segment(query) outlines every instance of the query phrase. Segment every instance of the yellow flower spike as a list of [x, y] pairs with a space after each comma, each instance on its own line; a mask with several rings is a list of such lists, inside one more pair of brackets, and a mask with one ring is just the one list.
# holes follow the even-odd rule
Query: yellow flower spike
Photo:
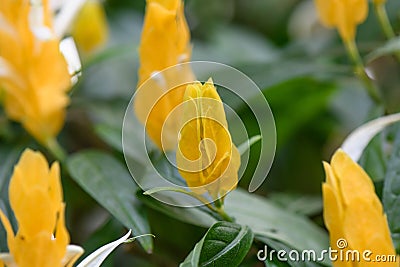
[[26, 149], [15, 167], [10, 182], [9, 190], [10, 204], [18, 223], [18, 230], [15, 235], [9, 221], [0, 209], [0, 219], [6, 230], [9, 250], [12, 258], [7, 258], [19, 267], [53, 267], [62, 266], [61, 262], [66, 253], [67, 247], [69, 243], [69, 235], [65, 225], [64, 215], [65, 213], [65, 205], [62, 201], [62, 193], [59, 164], [56, 162], [49, 168], [47, 161], [41, 153]]
[[[330, 241], [332, 249], [347, 251], [348, 250], [358, 250], [361, 255], [365, 250], [369, 250], [373, 253], [371, 257], [378, 255], [396, 255], [394, 247], [391, 238], [388, 223], [381, 203], [375, 193], [374, 186], [370, 178], [361, 167], [357, 164], [343, 151], [339, 149], [333, 156], [330, 165], [324, 161], [324, 167], [326, 175], [326, 181], [323, 185], [324, 217], [325, 224], [330, 234]], [[334, 267], [350, 266], [348, 267], [363, 266], [375, 266], [373, 263], [365, 261], [361, 256], [361, 262], [338, 260], [333, 263]], [[347, 246], [340, 248], [337, 243], [341, 239], [347, 240]], [[389, 266], [398, 267], [398, 263], [392, 262], [388, 262], [381, 266]]]
[[89, 53], [96, 50], [102, 46], [107, 42], [109, 33], [106, 15], [104, 8], [100, 0], [88, 0], [83, 6], [76, 18], [74, 22], [72, 27], [71, 34], [76, 42], [77, 46], [85, 53]]
[[338, 29], [340, 35], [345, 42], [349, 41], [354, 39], [357, 25], [365, 21], [368, 13], [368, 0], [315, 0], [316, 7], [320, 17], [321, 21], [325, 26], [330, 27], [334, 27]]
[[139, 121], [146, 127], [147, 133], [151, 139], [157, 146], [160, 150], [170, 150], [175, 149], [177, 138], [176, 134], [179, 130], [179, 119], [166, 121], [171, 112], [182, 102], [183, 97], [186, 87], [185, 83], [194, 81], [194, 76], [189, 66], [182, 66], [159, 73], [161, 71], [169, 67], [182, 63], [189, 62], [191, 55], [190, 34], [184, 14], [184, 5], [182, 0], [147, 0], [146, 11], [139, 49], [140, 67], [138, 73], [138, 90], [135, 96], [134, 103], [134, 111]]
[[29, 133], [41, 143], [45, 145], [59, 133], [64, 124], [65, 108], [70, 102], [66, 92], [70, 89], [71, 83], [66, 62], [59, 49], [59, 41], [52, 32], [52, 19], [47, 0], [39, 1], [42, 5], [28, 1], [2, 0], [0, 6], [0, 15], [2, 19], [2, 27], [0, 27], [0, 87], [3, 91], [5, 112], [10, 119], [20, 122]]
[[228, 127], [222, 102], [215, 88], [211, 79], [204, 84], [197, 82], [188, 86], [185, 93], [183, 106], [184, 116], [183, 124], [179, 134], [179, 138], [178, 149], [176, 155], [178, 170], [193, 192], [200, 194], [207, 192], [215, 199], [224, 195], [228, 192], [235, 188], [238, 181], [238, 170], [240, 166], [240, 155], [236, 147], [232, 142]]

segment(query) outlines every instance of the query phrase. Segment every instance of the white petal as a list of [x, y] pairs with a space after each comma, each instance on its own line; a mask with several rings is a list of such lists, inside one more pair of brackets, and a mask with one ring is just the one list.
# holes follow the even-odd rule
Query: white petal
[[341, 147], [354, 161], [358, 161], [362, 154], [364, 150], [375, 135], [382, 131], [386, 127], [396, 122], [400, 122], [400, 113], [394, 114], [379, 118], [371, 121], [361, 126], [352, 132], [346, 139], [343, 143]]
[[125, 235], [119, 239], [115, 241], [105, 245], [101, 247], [91, 254], [80, 263], [77, 267], [99, 267], [103, 261], [107, 258], [107, 256], [121, 244], [125, 242], [130, 236], [131, 234], [131, 230], [129, 230], [129, 232]]
[[7, 253], [0, 253], [0, 260], [8, 267], [18, 267], [16, 263], [15, 263], [13, 258], [11, 254]]
[[70, 37], [63, 39], [60, 43], [60, 50], [61, 52], [64, 56], [67, 62], [68, 66], [69, 73], [72, 75], [71, 80], [72, 80], [72, 84], [75, 84], [78, 80], [78, 78], [81, 74], [81, 63], [78, 51], [74, 41], [72, 37]]
[[[64, 1], [64, 3], [61, 8], [61, 9], [55, 19], [54, 25], [54, 29], [55, 33], [59, 38], [63, 37], [66, 33], [71, 24], [83, 5], [88, 0], [70, 0], [68, 1]], [[88, 27], [90, 26], [89, 24]]]
[[80, 257], [84, 252], [83, 248], [79, 246], [73, 245], [68, 245], [66, 254], [62, 260], [62, 266], [65, 266], [73, 260], [74, 261]]

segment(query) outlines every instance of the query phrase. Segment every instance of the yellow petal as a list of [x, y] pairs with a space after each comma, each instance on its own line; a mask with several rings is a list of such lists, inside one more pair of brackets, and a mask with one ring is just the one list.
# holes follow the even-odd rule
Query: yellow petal
[[26, 149], [21, 156], [19, 161], [15, 167], [10, 181], [9, 192], [10, 204], [18, 223], [18, 231], [15, 238], [8, 220], [0, 211], [0, 218], [4, 225], [7, 232], [8, 241], [10, 253], [19, 267], [40, 267], [61, 266], [61, 261], [66, 252], [66, 248], [69, 242], [69, 236], [65, 226], [64, 213], [64, 205], [62, 202], [62, 190], [61, 186], [59, 164], [56, 162], [49, 168], [47, 161], [41, 153]]
[[233, 143], [227, 127], [227, 123], [222, 102], [211, 79], [203, 85], [196, 83], [187, 86], [185, 95], [183, 123], [180, 133], [179, 144], [176, 156], [178, 169], [192, 191], [200, 194], [207, 191], [215, 198], [235, 188], [238, 180], [238, 171], [240, 164], [240, 155]]
[[388, 224], [385, 217], [381, 212], [376, 210], [375, 207], [371, 206], [368, 199], [360, 198], [355, 198], [348, 206], [345, 211], [344, 220], [344, 230], [347, 240], [352, 248], [361, 251], [369, 250], [373, 252], [374, 255], [395, 255], [395, 251], [390, 237]]
[[[165, 69], [190, 60], [191, 51], [190, 42], [190, 33], [184, 16], [183, 1], [179, 0], [148, 0], [146, 7], [146, 11], [139, 50], [140, 63], [139, 74], [138, 90], [135, 95], [134, 104], [135, 113], [141, 123], [145, 125], [147, 133], [153, 142], [162, 150], [170, 150], [175, 149], [179, 130], [182, 113], [180, 109], [176, 109], [182, 102], [187, 83], [195, 81], [190, 66], [181, 66], [166, 70]], [[162, 74], [154, 75], [162, 70]]]
[[372, 181], [363, 169], [356, 163], [342, 150], [338, 150], [332, 158], [331, 165], [334, 172], [339, 181], [340, 189], [343, 197], [344, 203], [348, 204], [352, 199], [357, 197], [364, 198], [368, 198], [375, 194], [374, 186]]
[[42, 8], [43, 20], [37, 23], [49, 28], [51, 33], [52, 23], [52, 14], [48, 7], [48, 1], [42, 1], [42, 6], [32, 7], [30, 1], [22, 1], [4, 0], [0, 6], [0, 12], [4, 18], [4, 27], [0, 27], [0, 58], [4, 59], [7, 64], [14, 71], [6, 77], [0, 77], [0, 86], [4, 95], [4, 108], [8, 117], [22, 124], [29, 133], [42, 144], [46, 144], [47, 140], [56, 136], [64, 125], [65, 109], [69, 101], [67, 93], [71, 85], [67, 64], [59, 49], [59, 40], [54, 37], [44, 40], [39, 38], [33, 33], [29, 18], [33, 9]]
[[338, 30], [340, 35], [344, 41], [354, 40], [357, 25], [365, 21], [368, 13], [368, 0], [315, 0], [315, 5], [321, 21], [325, 26], [330, 27], [336, 27]]
[[4, 214], [0, 208], [0, 219], [6, 231], [7, 237], [7, 242], [9, 250], [12, 251], [14, 250], [14, 244], [15, 240], [14, 233], [11, 225], [8, 219]]
[[98, 0], [88, 0], [83, 6], [74, 22], [71, 33], [79, 48], [85, 53], [89, 53], [97, 49], [105, 44], [108, 38], [108, 28], [106, 16], [102, 3]]

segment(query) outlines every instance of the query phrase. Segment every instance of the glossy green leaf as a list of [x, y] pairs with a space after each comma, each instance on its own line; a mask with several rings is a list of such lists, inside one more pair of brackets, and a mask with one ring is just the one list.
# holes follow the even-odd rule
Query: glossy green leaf
[[383, 190], [383, 196], [382, 200], [387, 217], [392, 237], [397, 253], [400, 254], [400, 188], [400, 129], [397, 134], [392, 153], [387, 166], [387, 172], [386, 172]]
[[217, 222], [209, 229], [203, 238], [195, 247], [185, 260], [180, 266], [183, 267], [210, 266], [238, 266], [242, 261], [250, 249], [253, 239], [253, 234], [251, 230], [248, 226], [243, 226], [238, 224], [227, 222]]
[[260, 236], [277, 240], [290, 247], [300, 251], [312, 249], [319, 253], [324, 249], [328, 248], [329, 240], [327, 233], [304, 216], [285, 210], [280, 207], [261, 197], [254, 194], [250, 194], [239, 188], [228, 194], [225, 200], [225, 209], [227, 213], [235, 219], [237, 223], [249, 226], [256, 236]]
[[[67, 167], [73, 179], [99, 203], [104, 207], [127, 228], [132, 229], [134, 234], [137, 235], [150, 233], [150, 228], [145, 215], [142, 211], [140, 205], [135, 196], [137, 188], [127, 169], [117, 160], [113, 157], [103, 152], [91, 150], [77, 153], [72, 155], [67, 161]], [[149, 237], [144, 237], [138, 240], [145, 250], [151, 252], [154, 241]]]

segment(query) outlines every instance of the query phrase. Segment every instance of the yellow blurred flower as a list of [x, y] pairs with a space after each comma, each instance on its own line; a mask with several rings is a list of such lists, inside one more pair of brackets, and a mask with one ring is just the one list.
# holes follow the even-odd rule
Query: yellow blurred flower
[[[62, 189], [60, 179], [60, 168], [57, 162], [52, 164], [50, 169], [47, 162], [41, 153], [26, 149], [23, 153], [18, 163], [15, 167], [10, 181], [9, 192], [10, 204], [18, 223], [18, 230], [15, 236], [9, 220], [0, 209], [0, 218], [7, 232], [7, 242], [10, 253], [7, 255], [2, 254], [1, 258], [7, 266], [30, 267], [47, 267], [66, 266], [62, 262], [67, 250], [67, 246], [69, 243], [69, 235], [65, 226], [64, 215], [65, 204], [63, 202]], [[68, 262], [68, 266], [72, 266], [73, 262]]]
[[191, 190], [200, 194], [207, 192], [215, 199], [226, 194], [229, 191], [235, 188], [238, 181], [238, 170], [240, 166], [240, 155], [236, 147], [232, 142], [228, 127], [222, 102], [211, 79], [202, 85], [198, 82], [187, 86], [184, 98], [183, 108], [184, 112], [183, 119], [183, 124], [179, 136], [178, 149], [176, 153], [177, 165], [180, 173], [186, 181]]
[[170, 70], [166, 72], [158, 73], [166, 68], [189, 61], [191, 56], [190, 33], [185, 18], [183, 1], [179, 0], [147, 0], [146, 12], [139, 50], [140, 63], [138, 89], [134, 101], [134, 107], [135, 113], [140, 122], [146, 126], [147, 133], [154, 143], [162, 150], [169, 150], [174, 149], [177, 141], [177, 135], [179, 124], [178, 119], [165, 121], [172, 110], [182, 102], [186, 85], [178, 86], [195, 80], [189, 66], [182, 66]]
[[[330, 234], [330, 240], [332, 249], [345, 251], [350, 250], [358, 250], [362, 256], [363, 251], [369, 250], [372, 252], [371, 259], [377, 255], [396, 255], [394, 247], [391, 238], [387, 220], [380, 201], [376, 195], [373, 183], [370, 178], [361, 167], [354, 162], [344, 151], [338, 150], [333, 156], [330, 165], [324, 161], [324, 165], [326, 176], [326, 181], [323, 185], [324, 220]], [[378, 266], [373, 262], [367, 262], [360, 256], [361, 262], [349, 262], [337, 260], [333, 263], [335, 267], [342, 266]], [[380, 266], [389, 266], [398, 267], [398, 263], [392, 263], [381, 264]], [[336, 244], [343, 239], [347, 242], [347, 247], [342, 244]]]
[[341, 37], [345, 42], [349, 41], [354, 40], [355, 36], [356, 30], [357, 25], [365, 21], [368, 13], [368, 0], [315, 0], [316, 7], [319, 14], [320, 19], [323, 24], [328, 27], [333, 27], [337, 28]]
[[71, 33], [78, 47], [85, 53], [89, 53], [97, 49], [105, 44], [108, 39], [109, 34], [107, 20], [103, 5], [99, 0], [88, 0], [83, 6], [74, 21], [72, 28]]
[[64, 124], [65, 108], [68, 104], [69, 100], [67, 93], [71, 85], [67, 64], [59, 49], [59, 40], [53, 35], [51, 13], [48, 7], [48, 1], [2, 0], [0, 4], [0, 16], [1, 20], [0, 35], [0, 87], [3, 91], [4, 96], [3, 100], [5, 111], [9, 118], [21, 123], [28, 132], [42, 144], [46, 144], [59, 133]]

